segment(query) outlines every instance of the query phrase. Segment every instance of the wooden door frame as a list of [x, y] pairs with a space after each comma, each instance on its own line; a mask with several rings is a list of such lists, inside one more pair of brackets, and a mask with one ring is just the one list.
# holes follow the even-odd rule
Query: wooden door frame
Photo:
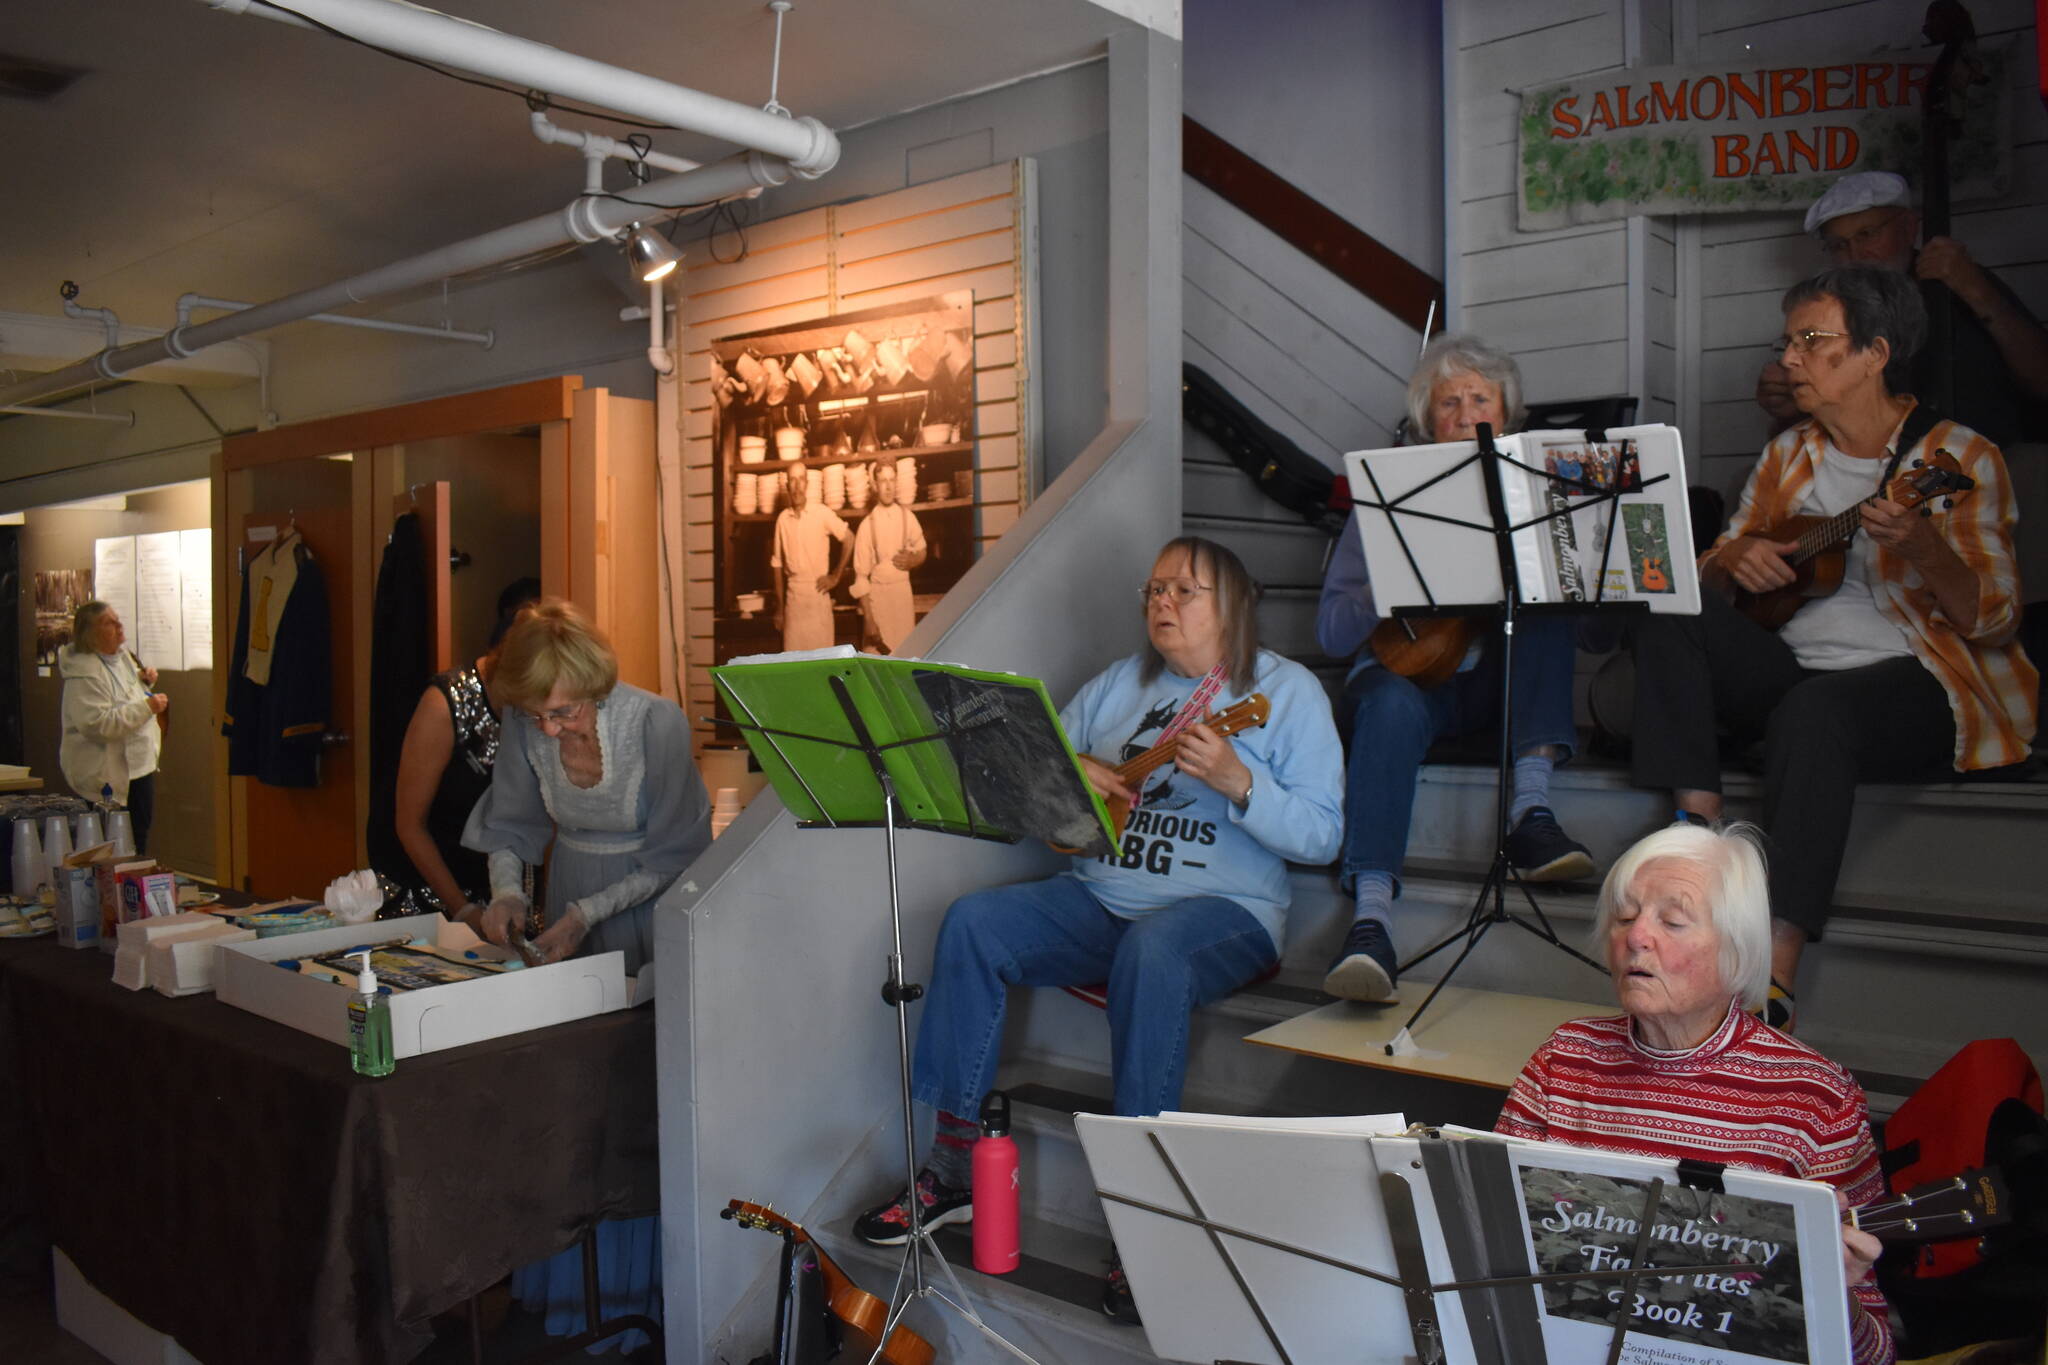
[[[570, 506], [572, 426], [583, 377], [567, 375], [226, 437], [212, 460], [213, 525], [224, 530], [215, 535], [213, 715], [224, 716], [239, 593], [236, 529], [250, 510], [246, 471], [295, 460], [352, 452], [352, 515], [351, 573], [360, 571], [363, 590], [353, 594], [357, 678], [367, 679], [378, 550], [377, 534], [394, 497], [404, 492], [403, 444], [528, 426], [540, 428], [543, 592], [569, 596], [572, 576], [568, 517], [546, 515], [546, 508]], [[247, 778], [227, 777], [227, 741], [215, 734], [216, 878], [238, 887], [247, 870]], [[366, 830], [369, 789], [369, 687], [355, 687], [354, 713], [345, 722], [360, 741], [350, 746], [355, 766], [357, 866], [368, 865]]]

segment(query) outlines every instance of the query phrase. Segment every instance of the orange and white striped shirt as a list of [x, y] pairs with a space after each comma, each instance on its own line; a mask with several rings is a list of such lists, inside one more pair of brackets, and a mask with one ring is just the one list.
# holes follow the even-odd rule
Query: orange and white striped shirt
[[[1902, 631], [1915, 657], [1937, 678], [1948, 695], [1957, 730], [1953, 766], [1963, 772], [2022, 762], [2036, 729], [2039, 675], [2017, 641], [2021, 598], [2012, 535], [2018, 512], [1999, 448], [1969, 428], [1945, 419], [1934, 424], [1924, 447], [1947, 450], [1976, 485], [1948, 510], [1932, 503], [1935, 526], [1978, 579], [1977, 617], [1966, 634], [1940, 610], [1936, 597], [1912, 564], [1882, 547], [1876, 548], [1873, 600], [1880, 613]], [[1821, 462], [1828, 435], [1810, 418], [1784, 431], [1767, 445], [1746, 482], [1737, 511], [1714, 549], [1741, 535], [1763, 533], [1798, 513]], [[1897, 427], [1887, 440], [1887, 450], [1896, 449]]]

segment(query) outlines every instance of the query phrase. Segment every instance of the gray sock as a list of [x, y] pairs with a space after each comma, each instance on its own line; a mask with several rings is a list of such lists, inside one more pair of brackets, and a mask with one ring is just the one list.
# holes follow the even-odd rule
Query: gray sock
[[1354, 887], [1354, 921], [1372, 921], [1380, 923], [1391, 934], [1391, 912], [1394, 899], [1394, 878], [1391, 873], [1379, 871], [1366, 871], [1355, 874]]

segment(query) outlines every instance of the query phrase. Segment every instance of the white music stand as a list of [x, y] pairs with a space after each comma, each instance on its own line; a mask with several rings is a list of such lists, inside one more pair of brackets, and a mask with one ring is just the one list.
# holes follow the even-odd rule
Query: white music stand
[[[1698, 594], [1678, 434], [1664, 425], [1602, 431], [1525, 433], [1500, 438], [1482, 422], [1473, 441], [1349, 453], [1345, 460], [1376, 606], [1387, 617], [1493, 614], [1497, 603], [1501, 656], [1494, 849], [1465, 924], [1399, 966], [1404, 973], [1446, 949], [1460, 950], [1386, 1050], [1391, 1057], [1415, 1046], [1408, 1034], [1494, 925], [1512, 924], [1599, 971], [1603, 966], [1561, 938], [1508, 857], [1517, 619], [1528, 612], [1623, 610], [1697, 614]], [[1509, 910], [1506, 892], [1511, 883], [1521, 894], [1528, 916]]]
[[[1849, 1307], [1832, 1186], [1697, 1163], [1664, 1161], [1472, 1134], [1375, 1134], [1397, 1118], [1270, 1120], [1175, 1114], [1146, 1119], [1078, 1115], [1076, 1124], [1154, 1352], [1167, 1360], [1223, 1365], [1572, 1365], [1620, 1360], [1631, 1342], [1671, 1365], [1847, 1360]], [[1544, 1235], [1530, 1219], [1549, 1215], [1554, 1190], [1575, 1195], [1574, 1210], [1609, 1213], [1621, 1223], [1603, 1230]], [[1699, 1236], [1754, 1233], [1759, 1240], [1736, 1251], [1699, 1243]], [[1715, 1349], [1717, 1329], [1750, 1350]], [[1637, 1293], [1658, 1312], [1637, 1312]]]

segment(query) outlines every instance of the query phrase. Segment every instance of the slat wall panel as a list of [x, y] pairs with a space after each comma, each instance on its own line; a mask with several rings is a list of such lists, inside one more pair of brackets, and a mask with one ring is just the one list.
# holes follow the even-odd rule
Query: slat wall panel
[[[713, 404], [708, 383], [712, 339], [962, 289], [974, 292], [978, 490], [985, 500], [979, 533], [984, 545], [1012, 524], [1031, 491], [1028, 462], [1020, 457], [1036, 434], [1023, 430], [1025, 312], [1018, 306], [1021, 236], [1028, 228], [1017, 163], [1004, 163], [853, 203], [817, 209], [746, 227], [747, 254], [738, 262], [689, 265], [680, 302], [683, 478], [662, 515], [684, 526], [685, 576], [679, 608], [688, 648], [687, 688], [693, 721], [715, 705], [706, 667], [713, 656]], [[699, 743], [713, 735], [711, 727], [697, 724]]]
[[[1782, 322], [1777, 302], [1784, 288], [1827, 264], [1814, 242], [1804, 234], [1799, 213], [1703, 216], [1698, 234], [1701, 333], [1698, 363], [1699, 430], [1687, 433], [1688, 448], [1702, 457], [1702, 470], [1721, 472], [1714, 486], [1731, 488], [1738, 483], [1766, 435], [1767, 424], [1752, 402], [1756, 375]], [[2048, 117], [2034, 88], [2032, 0], [1973, 0], [1970, 11], [1985, 42], [2014, 46], [2010, 75], [2014, 146], [2012, 192], [2003, 199], [1957, 204], [1952, 232], [1983, 263], [1996, 271], [2038, 317], [2048, 314]], [[1915, 0], [1698, 0], [1694, 50], [1701, 60], [1737, 60], [1754, 53], [1893, 49], [1929, 54], [1918, 32], [1925, 8]]]
[[[1457, 324], [1512, 353], [1522, 368], [1527, 397], [1541, 401], [1628, 391], [1631, 315], [1626, 226], [1619, 222], [1578, 225], [1548, 232], [1523, 233], [1515, 226], [1519, 90], [1542, 83], [1622, 66], [1628, 41], [1622, 0], [1478, 0], [1453, 8], [1453, 41], [1457, 50], [1453, 117], [1460, 150], [1458, 204], [1448, 247], [1459, 256]], [[1675, 289], [1675, 265], [1668, 236], [1649, 243], [1649, 285]], [[1663, 0], [1644, 0], [1642, 8], [1663, 20]], [[1673, 340], [1651, 329], [1644, 342]], [[1646, 43], [1669, 45], [1661, 30]]]

